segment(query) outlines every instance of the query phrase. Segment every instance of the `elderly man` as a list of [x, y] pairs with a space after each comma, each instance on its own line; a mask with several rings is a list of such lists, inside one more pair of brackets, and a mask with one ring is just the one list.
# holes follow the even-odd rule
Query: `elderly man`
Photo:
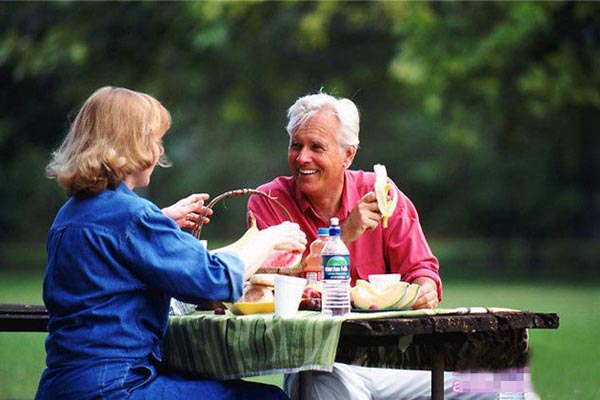
[[[410, 200], [393, 185], [398, 195], [397, 206], [385, 230], [380, 222], [382, 218], [373, 189], [375, 181], [374, 173], [348, 169], [356, 154], [359, 143], [359, 113], [354, 103], [347, 99], [336, 98], [324, 93], [302, 96], [289, 108], [287, 129], [289, 136], [288, 160], [291, 176], [279, 177], [257, 188], [277, 198], [289, 211], [293, 219], [305, 233], [309, 242], [316, 240], [318, 228], [328, 226], [331, 217], [338, 217], [341, 223], [342, 237], [350, 251], [352, 284], [358, 279], [368, 279], [368, 274], [400, 273], [404, 281], [421, 285], [420, 295], [412, 308], [435, 308], [442, 297], [442, 285], [438, 270], [438, 260], [431, 252], [420, 225], [416, 209]], [[317, 399], [409, 399], [413, 400], [430, 398], [430, 372], [368, 368], [335, 363], [332, 373], [315, 372], [312, 396]], [[247, 208], [255, 214], [260, 229], [281, 223], [286, 217], [273, 203], [259, 196], [251, 196]], [[446, 399], [496, 399], [496, 394], [469, 393], [453, 393], [453, 376], [447, 372], [445, 382]], [[297, 373], [285, 376], [285, 389], [292, 398], [296, 397], [298, 382]]]
[[[354, 103], [346, 99], [338, 99], [323, 93], [301, 97], [288, 111], [289, 123], [287, 127], [290, 137], [288, 161], [292, 176], [280, 177], [258, 188], [273, 195], [290, 211], [293, 219], [306, 234], [309, 241], [316, 239], [318, 227], [327, 227], [331, 217], [338, 217], [341, 222], [342, 236], [351, 253], [351, 276], [353, 284], [357, 279], [368, 279], [368, 274], [387, 273], [400, 273], [405, 281], [421, 285], [421, 292], [414, 308], [435, 308], [441, 299], [442, 286], [438, 271], [438, 262], [430, 250], [419, 223], [417, 213], [411, 201], [395, 187], [398, 192], [398, 204], [387, 229], [383, 229], [380, 223], [382, 218], [373, 189], [375, 178], [373, 173], [348, 169], [355, 157], [359, 142], [359, 115]], [[285, 216], [265, 199], [253, 195], [247, 207], [255, 214], [260, 229], [285, 221]]]

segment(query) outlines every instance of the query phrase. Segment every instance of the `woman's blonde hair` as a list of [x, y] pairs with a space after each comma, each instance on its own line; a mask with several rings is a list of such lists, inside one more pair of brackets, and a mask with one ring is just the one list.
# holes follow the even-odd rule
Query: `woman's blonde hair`
[[161, 103], [149, 95], [119, 87], [104, 87], [99, 89], [88, 98], [79, 111], [66, 137], [58, 150], [54, 152], [51, 162], [45, 167], [48, 177], [56, 179], [59, 185], [65, 189], [69, 195], [80, 194], [96, 194], [107, 188], [114, 189], [129, 175], [143, 170], [151, 166], [154, 161], [153, 143], [158, 142], [160, 149], [159, 165], [164, 167], [170, 165], [164, 154], [161, 138], [171, 126], [171, 116]]

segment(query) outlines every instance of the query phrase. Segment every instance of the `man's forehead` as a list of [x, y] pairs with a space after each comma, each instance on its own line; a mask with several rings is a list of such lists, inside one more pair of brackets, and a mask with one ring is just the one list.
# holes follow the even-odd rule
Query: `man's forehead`
[[335, 133], [338, 131], [340, 123], [336, 114], [331, 110], [325, 109], [319, 111], [308, 119], [299, 129], [299, 131], [304, 131], [304, 133], [320, 133], [331, 132]]

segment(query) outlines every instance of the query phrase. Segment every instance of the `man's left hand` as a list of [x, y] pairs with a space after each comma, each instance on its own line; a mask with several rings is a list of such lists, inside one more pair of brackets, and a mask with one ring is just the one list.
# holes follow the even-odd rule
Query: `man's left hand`
[[434, 280], [430, 278], [426, 277], [418, 277], [411, 282], [414, 284], [418, 284], [420, 287], [419, 294], [417, 300], [412, 307], [414, 309], [431, 308], [435, 308], [439, 305], [438, 297], [437, 286]]

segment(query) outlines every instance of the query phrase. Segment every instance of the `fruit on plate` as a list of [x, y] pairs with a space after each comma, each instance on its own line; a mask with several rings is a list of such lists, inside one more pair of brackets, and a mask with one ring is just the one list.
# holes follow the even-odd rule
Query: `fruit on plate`
[[394, 309], [402, 309], [411, 307], [416, 301], [419, 293], [419, 289], [420, 289], [419, 285], [411, 284], [407, 286], [404, 296], [396, 303], [391, 307]]
[[[392, 215], [396, 207], [398, 198], [398, 194], [393, 185], [388, 182], [387, 171], [385, 166], [380, 164], [375, 164], [373, 168], [375, 175], [375, 179], [374, 190], [376, 195], [378, 207], [383, 217], [382, 222], [383, 228], [387, 228], [389, 219]], [[392, 194], [391, 198], [387, 195], [391, 192]]]
[[224, 247], [213, 250], [213, 252], [224, 252], [222, 251], [238, 252], [245, 246], [250, 243], [259, 231], [256, 224], [256, 220], [252, 213], [248, 213], [248, 218], [250, 222], [250, 226], [244, 234], [236, 241]]
[[316, 284], [309, 284], [305, 286], [303, 291], [299, 309], [304, 310], [311, 310], [320, 311], [322, 302], [322, 293], [320, 287]]
[[364, 309], [379, 309], [377, 310], [393, 309], [410, 308], [416, 300], [418, 294], [419, 286], [402, 282], [393, 283], [382, 288], [377, 288], [368, 282], [363, 280], [357, 280], [356, 284], [351, 290], [351, 297], [355, 308]]
[[[358, 286], [362, 286], [366, 288], [368, 290], [375, 294], [379, 293], [377, 287], [368, 281], [364, 280], [358, 279], [355, 285]], [[401, 281], [399, 282], [394, 282], [389, 284], [394, 285], [399, 285], [404, 289], [408, 288], [409, 286], [410, 285], [406, 282]]]

